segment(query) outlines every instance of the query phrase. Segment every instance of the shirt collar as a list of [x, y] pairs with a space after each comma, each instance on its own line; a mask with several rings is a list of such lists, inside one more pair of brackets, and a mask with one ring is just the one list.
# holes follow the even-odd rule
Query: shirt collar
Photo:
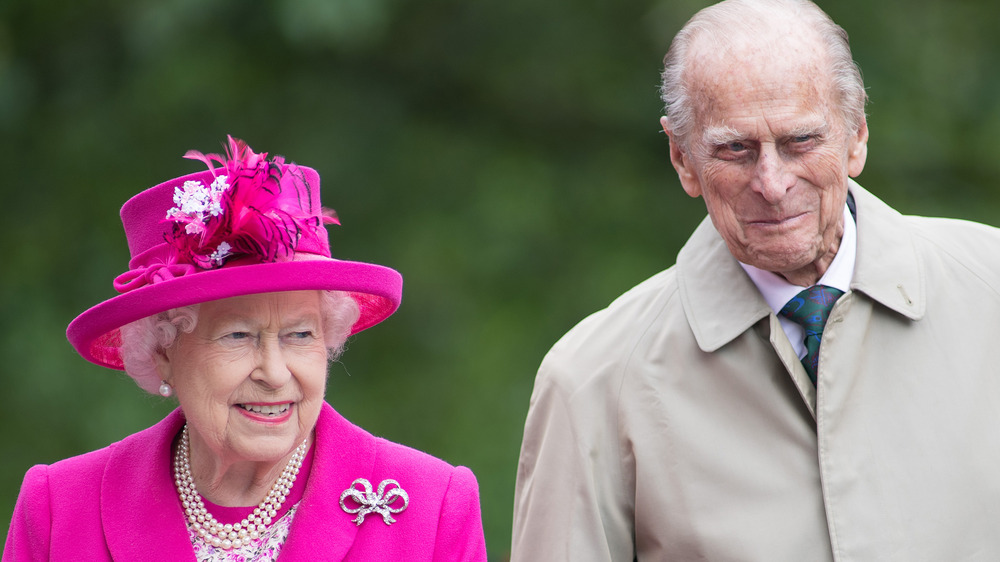
[[[848, 292], [853, 277], [857, 253], [857, 228], [853, 217], [846, 203], [843, 210], [844, 218], [844, 231], [838, 251], [829, 267], [817, 283]], [[793, 285], [777, 274], [757, 268], [751, 265], [738, 262], [761, 293], [770, 308], [777, 314], [785, 304], [806, 287]]]

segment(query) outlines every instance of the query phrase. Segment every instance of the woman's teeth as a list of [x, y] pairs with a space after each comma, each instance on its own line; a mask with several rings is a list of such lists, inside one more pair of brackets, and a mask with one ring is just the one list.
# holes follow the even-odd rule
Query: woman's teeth
[[239, 406], [248, 411], [259, 414], [268, 415], [278, 415], [284, 413], [290, 408], [290, 404], [275, 405], [254, 405], [240, 404]]

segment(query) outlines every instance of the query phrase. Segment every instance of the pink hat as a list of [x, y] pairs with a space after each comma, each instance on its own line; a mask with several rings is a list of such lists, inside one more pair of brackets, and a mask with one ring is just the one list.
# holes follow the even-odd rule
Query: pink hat
[[70, 322], [66, 335], [79, 354], [93, 363], [122, 370], [120, 326], [170, 309], [239, 295], [298, 290], [334, 290], [348, 292], [360, 306], [360, 317], [351, 329], [352, 334], [381, 322], [396, 310], [401, 300], [402, 278], [395, 270], [377, 265], [332, 259], [325, 224], [339, 224], [333, 212], [320, 206], [319, 177], [315, 170], [287, 162], [279, 155], [267, 161], [267, 153], [256, 154], [242, 141], [230, 137], [226, 156], [189, 151], [184, 157], [204, 161], [210, 169], [170, 180], [135, 195], [120, 210], [131, 256], [129, 270], [115, 279], [114, 286], [120, 294], [89, 309]]

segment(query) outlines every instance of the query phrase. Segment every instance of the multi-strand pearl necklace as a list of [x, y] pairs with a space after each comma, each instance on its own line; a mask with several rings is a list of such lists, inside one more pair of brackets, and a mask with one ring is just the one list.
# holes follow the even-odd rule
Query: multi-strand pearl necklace
[[198, 536], [214, 546], [226, 549], [239, 548], [260, 537], [275, 518], [291, 489], [299, 472], [307, 450], [307, 440], [297, 447], [281, 475], [274, 484], [266, 497], [249, 516], [237, 524], [220, 524], [207, 510], [191, 476], [188, 427], [185, 423], [174, 461], [175, 484], [187, 517], [189, 528], [197, 532]]

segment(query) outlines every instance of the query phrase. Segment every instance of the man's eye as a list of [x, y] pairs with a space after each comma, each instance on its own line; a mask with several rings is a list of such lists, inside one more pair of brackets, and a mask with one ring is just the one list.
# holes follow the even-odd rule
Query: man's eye
[[725, 145], [727, 150], [731, 152], [741, 152], [747, 150], [748, 148], [743, 142], [737, 141], [733, 141], [735, 142], [730, 142]]
[[785, 145], [788, 150], [795, 152], [807, 152], [811, 150], [817, 145], [819, 136], [813, 134], [803, 134], [788, 138]]

